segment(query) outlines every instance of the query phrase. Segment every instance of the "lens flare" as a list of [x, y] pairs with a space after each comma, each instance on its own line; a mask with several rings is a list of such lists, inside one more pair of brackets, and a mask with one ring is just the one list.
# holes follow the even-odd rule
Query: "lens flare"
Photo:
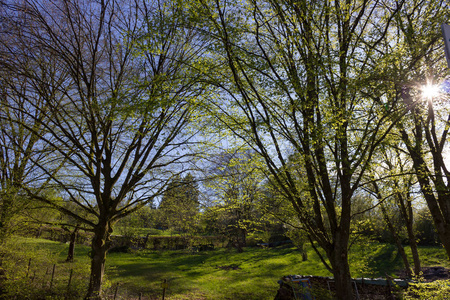
[[422, 88], [422, 96], [427, 99], [430, 99], [438, 95], [440, 89], [438, 85], [436, 85], [428, 84]]

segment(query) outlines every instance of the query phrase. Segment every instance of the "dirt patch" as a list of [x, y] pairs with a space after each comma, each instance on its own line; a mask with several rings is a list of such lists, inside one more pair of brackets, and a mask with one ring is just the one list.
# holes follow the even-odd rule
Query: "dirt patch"
[[226, 266], [217, 266], [216, 268], [224, 270], [238, 270], [240, 269], [239, 266], [235, 265], [230, 265]]
[[[423, 277], [425, 282], [432, 282], [438, 280], [445, 280], [450, 279], [450, 269], [444, 267], [438, 266], [435, 266], [431, 267], [423, 267], [421, 268]], [[400, 271], [396, 273], [396, 275], [401, 278], [406, 278], [406, 272], [404, 271]]]
[[[330, 277], [311, 276], [291, 275], [283, 277], [279, 282], [280, 287], [275, 298], [277, 300], [312, 299], [313, 295], [317, 299], [331, 299], [336, 290], [335, 281]], [[397, 279], [388, 280], [381, 278], [372, 279], [368, 278], [356, 278], [352, 280], [353, 292], [353, 299], [368, 300], [384, 300], [388, 299], [392, 300], [397, 299], [401, 299], [401, 291], [407, 288], [407, 282]]]

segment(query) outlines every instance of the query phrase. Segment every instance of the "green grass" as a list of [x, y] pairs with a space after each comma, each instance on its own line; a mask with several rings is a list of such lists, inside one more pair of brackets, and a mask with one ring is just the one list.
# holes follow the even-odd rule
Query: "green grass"
[[[403, 262], [401, 257], [397, 250], [397, 246], [390, 244], [383, 244], [374, 242], [370, 242], [363, 245], [358, 245], [350, 250], [349, 258], [353, 277], [384, 277], [387, 275], [396, 277], [396, 272], [404, 268]], [[429, 266], [442, 266], [450, 269], [450, 262], [444, 249], [438, 246], [421, 246], [418, 248], [422, 267]], [[409, 246], [405, 246], [405, 251], [408, 257], [411, 269], [414, 267], [413, 263], [412, 254]]]
[[168, 295], [173, 299], [193, 299], [197, 297], [203, 297], [207, 299], [273, 299], [278, 287], [277, 280], [284, 275], [293, 274], [299, 274], [299, 269], [306, 273], [326, 276], [330, 275], [318, 261], [316, 254], [309, 252], [311, 259], [306, 262], [301, 262], [301, 255], [293, 247], [284, 249], [250, 249], [240, 254], [232, 250], [221, 249], [202, 253], [189, 254], [183, 251], [141, 251], [134, 254], [126, 254], [112, 253], [108, 255], [107, 272], [113, 282], [120, 282], [122, 286], [130, 290], [138, 290], [146, 294], [156, 294], [161, 293], [160, 285], [163, 279], [167, 279], [169, 283]]
[[[426, 246], [427, 247], [420, 247], [419, 250], [419, 255], [421, 259], [421, 262], [423, 266], [442, 266], [448, 268], [450, 268], [450, 262], [447, 257], [447, 255], [445, 251], [442, 247]], [[412, 256], [409, 256], [410, 260], [412, 261]], [[406, 249], [409, 250], [409, 248]]]
[[[7, 280], [1, 282], [1, 299], [44, 299], [43, 295], [48, 299], [65, 299], [69, 300], [81, 299], [86, 292], [87, 282], [86, 278], [89, 276], [89, 259], [87, 255], [88, 248], [84, 247], [80, 247], [77, 261], [73, 263], [65, 263], [68, 245], [41, 239], [31, 239], [15, 237], [8, 241], [6, 246], [2, 245], [1, 249], [1, 268], [4, 270]], [[67, 284], [71, 278], [71, 285]]]
[[[156, 299], [162, 295], [161, 281], [167, 278], [169, 285], [165, 299], [274, 299], [278, 286], [277, 281], [283, 276], [288, 274], [331, 276], [321, 262], [312, 248], [308, 248], [308, 260], [303, 263], [300, 253], [294, 247], [270, 249], [247, 248], [245, 252], [240, 254], [233, 250], [220, 249], [212, 251], [196, 253], [190, 253], [186, 251], [152, 251], [146, 250], [133, 253], [111, 253], [107, 255], [106, 274], [106, 286], [111, 288], [107, 293], [112, 294], [117, 283], [119, 292], [125, 300], [136, 297], [141, 293], [151, 299]], [[387, 274], [394, 275], [395, 271], [402, 268], [402, 262], [394, 245], [375, 243], [371, 242], [351, 247], [350, 256], [351, 268], [353, 277], [383, 277]], [[30, 249], [45, 249], [46, 253], [51, 253], [59, 265], [64, 263], [68, 245], [40, 239], [26, 239], [22, 238], [17, 242]], [[420, 252], [423, 265], [439, 265], [450, 267], [444, 250], [439, 247], [421, 247]], [[75, 264], [89, 266], [88, 254], [89, 248], [85, 246], [77, 245], [76, 250]]]

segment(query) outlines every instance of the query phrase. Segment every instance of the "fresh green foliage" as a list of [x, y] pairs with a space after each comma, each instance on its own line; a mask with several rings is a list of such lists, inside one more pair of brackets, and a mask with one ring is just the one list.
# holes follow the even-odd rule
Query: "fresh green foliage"
[[450, 292], [450, 280], [438, 280], [433, 282], [427, 283], [418, 283], [412, 284], [408, 291], [405, 295], [404, 299], [406, 300], [410, 299], [433, 300], [444, 300], [449, 298]]
[[[143, 272], [152, 272], [141, 282], [154, 295], [160, 276], [170, 278], [172, 297], [238, 298], [267, 296], [260, 286], [272, 287], [274, 272], [287, 273], [293, 265], [308, 269], [308, 263], [315, 264], [313, 274], [334, 272], [338, 299], [351, 298], [351, 276], [379, 276], [408, 265], [409, 250], [401, 244], [408, 236], [416, 268], [420, 270], [413, 223], [430, 244], [436, 243], [430, 216], [450, 257], [450, 175], [444, 163], [448, 138], [448, 93], [423, 100], [420, 85], [449, 77], [441, 53], [439, 25], [450, 17], [444, 0], [379, 1], [375, 0], [333, 1], [159, 0], [139, 1], [42, 0], [6, 1], [0, 10], [2, 29], [0, 33], [0, 169], [0, 243], [24, 222], [16, 216], [35, 199], [71, 216], [44, 218], [65, 228], [93, 230], [88, 298], [100, 299], [106, 257], [113, 231], [128, 240], [156, 232], [150, 227], [171, 229], [180, 241], [189, 237], [191, 251], [200, 230], [222, 235], [242, 253], [249, 234], [269, 243], [271, 234], [266, 216], [289, 223], [291, 237], [305, 256], [313, 257], [308, 262], [288, 261], [295, 249], [257, 249], [238, 256], [224, 250], [201, 254], [178, 252], [139, 252], [126, 257], [132, 261], [120, 262], [124, 254], [114, 254], [108, 274], [135, 290]], [[12, 251], [12, 245], [5, 245], [3, 266], [8, 277], [6, 295], [31, 298], [29, 270], [14, 269], [32, 250]], [[214, 205], [199, 209], [199, 191], [193, 176], [182, 174], [197, 167], [199, 157], [211, 162], [214, 155], [223, 160], [209, 183], [217, 191]], [[378, 214], [388, 226], [397, 247], [366, 242], [373, 223], [369, 214]], [[432, 214], [413, 222], [412, 192], [420, 188]], [[238, 151], [227, 157], [206, 151], [216, 142]], [[161, 198], [160, 208], [140, 215], [135, 212]], [[172, 238], [153, 238], [153, 245], [170, 244]], [[52, 265], [51, 258], [40, 263], [39, 271]], [[438, 263], [443, 255], [435, 253], [428, 262]], [[57, 196], [42, 190], [50, 184]], [[135, 269], [129, 265], [142, 256]], [[396, 157], [389, 153], [392, 147], [398, 152]], [[283, 231], [288, 227], [275, 223]]]
[[[306, 1], [213, 1], [197, 0], [200, 14], [204, 14], [208, 21], [204, 26], [210, 26], [208, 32], [215, 46], [210, 55], [216, 59], [217, 67], [210, 80], [221, 90], [219, 99], [207, 99], [219, 109], [215, 115], [219, 123], [257, 152], [264, 162], [267, 177], [276, 192], [291, 203], [291, 212], [296, 215], [309, 235], [323, 250], [324, 262], [328, 261], [327, 268], [335, 274], [338, 299], [351, 298], [350, 268], [347, 258], [354, 218], [353, 198], [364, 183], [363, 179], [379, 146], [394, 125], [386, 126], [390, 111], [371, 96], [378, 94], [378, 87], [373, 86], [379, 72], [376, 67], [384, 43], [390, 43], [390, 33], [397, 30], [391, 26], [403, 3], [371, 1]], [[221, 109], [224, 103], [228, 104], [226, 109]], [[293, 155], [299, 156], [297, 160], [292, 160]]]
[[[194, 101], [203, 92], [197, 77], [188, 65], [201, 55], [202, 44], [193, 44], [198, 32], [194, 26], [188, 26], [183, 6], [175, 1], [70, 1], [43, 1], [27, 0], [20, 3], [9, 2], [1, 7], [0, 16], [7, 29], [0, 33], [1, 65], [9, 69], [8, 85], [17, 90], [17, 83], [26, 80], [30, 83], [21, 92], [21, 106], [2, 101], [2, 110], [11, 109], [14, 115], [26, 115], [26, 119], [14, 118], [10, 115], [1, 114], [2, 129], [1, 137], [5, 137], [3, 122], [7, 120], [20, 126], [31, 139], [39, 140], [39, 149], [44, 149], [43, 158], [33, 153], [27, 154], [33, 167], [30, 172], [39, 179], [21, 186], [32, 200], [46, 203], [71, 216], [84, 227], [92, 230], [94, 234], [92, 245], [92, 265], [87, 298], [100, 299], [105, 256], [114, 225], [122, 218], [150, 203], [163, 192], [168, 180], [186, 168], [178, 168], [183, 163], [192, 163], [196, 151], [185, 146], [194, 144], [191, 138], [194, 134], [189, 127]], [[59, 205], [42, 192], [43, 183], [50, 184], [74, 206]], [[24, 151], [30, 143], [11, 131], [11, 144], [21, 146], [19, 150]], [[5, 77], [1, 72], [2, 96], [10, 93], [3, 89]], [[2, 146], [0, 153], [3, 179], [4, 151]], [[24, 156], [15, 156], [13, 165], [24, 160]], [[13, 184], [23, 184], [22, 173]], [[0, 213], [0, 235], [2, 217]]]
[[120, 235], [130, 237], [134, 237], [145, 236], [148, 234], [153, 235], [157, 235], [161, 234], [162, 230], [154, 229], [155, 225], [156, 211], [153, 206], [146, 205], [140, 209], [126, 216], [119, 221], [114, 228], [113, 234]]
[[199, 210], [199, 191], [194, 177], [189, 172], [184, 178], [176, 177], [169, 182], [163, 194], [161, 202], [159, 205], [158, 209], [160, 220], [160, 226], [164, 228], [175, 230], [179, 232], [185, 233], [192, 230], [195, 227]]
[[212, 163], [208, 170], [208, 180], [206, 180], [204, 186], [212, 192], [211, 199], [212, 205], [205, 211], [204, 215], [208, 223], [208, 230], [215, 234], [219, 234], [225, 236], [230, 244], [237, 248], [238, 251], [242, 251], [242, 247], [246, 246], [246, 239], [248, 235], [263, 225], [262, 221], [261, 210], [258, 209], [263, 197], [261, 182], [265, 181], [262, 171], [262, 162], [253, 150], [239, 148], [241, 149], [230, 149], [219, 154], [211, 158]]
[[173, 235], [174, 233], [170, 230], [163, 230], [152, 228], [148, 228], [129, 226], [129, 223], [122, 227], [122, 222], [118, 224], [118, 225], [114, 230], [114, 234], [119, 235], [130, 236], [134, 237], [139, 236], [145, 236], [148, 234], [152, 236], [156, 236]]

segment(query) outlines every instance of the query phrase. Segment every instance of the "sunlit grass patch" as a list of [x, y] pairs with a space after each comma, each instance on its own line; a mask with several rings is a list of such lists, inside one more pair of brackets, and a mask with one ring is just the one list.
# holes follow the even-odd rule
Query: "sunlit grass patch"
[[[187, 250], [166, 251], [144, 250], [127, 253], [109, 253], [107, 257], [105, 286], [107, 295], [114, 295], [116, 287], [121, 299], [138, 299], [139, 293], [149, 299], [161, 299], [163, 290], [161, 286], [162, 280], [167, 279], [169, 287], [166, 291], [166, 300], [195, 299], [231, 299], [235, 300], [266, 299], [273, 299], [278, 289], [278, 280], [285, 275], [300, 275], [333, 276], [322, 263], [312, 247], [307, 248], [308, 260], [303, 262], [301, 252], [294, 247], [264, 248], [246, 248], [243, 253], [238, 253], [233, 249], [219, 249], [202, 252], [191, 252]], [[353, 277], [381, 277], [394, 274], [398, 270], [404, 267], [396, 247], [392, 245], [370, 242], [353, 245], [349, 254], [350, 266]], [[67, 255], [68, 244], [38, 239], [17, 238], [15, 248], [19, 256], [18, 263], [26, 267], [26, 253], [33, 254], [34, 259], [44, 265], [41, 269], [49, 268], [55, 263], [57, 270], [79, 266], [83, 268], [85, 276], [84, 281], [88, 279], [90, 261], [88, 255], [90, 248], [82, 245], [76, 246], [74, 263], [63, 263]], [[439, 247], [421, 247], [420, 252], [423, 265], [439, 265], [448, 267], [445, 251]], [[79, 286], [84, 293], [87, 282]], [[67, 273], [60, 272], [61, 277], [68, 277]], [[406, 247], [406, 251], [410, 256], [410, 249]]]

